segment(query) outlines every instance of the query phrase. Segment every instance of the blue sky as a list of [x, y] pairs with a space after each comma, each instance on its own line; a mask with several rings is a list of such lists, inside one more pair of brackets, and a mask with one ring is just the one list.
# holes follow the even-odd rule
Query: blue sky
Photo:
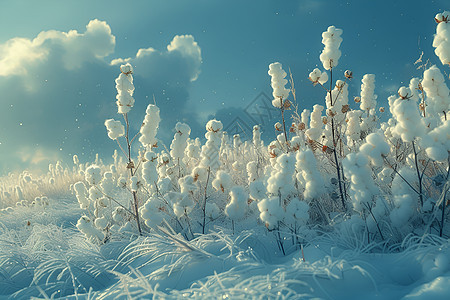
[[[421, 75], [413, 64], [423, 50], [424, 58], [448, 72], [448, 68], [442, 68], [430, 45], [435, 31], [434, 14], [449, 8], [445, 0], [425, 1], [328, 1], [297, 0], [273, 1], [263, 0], [245, 1], [187, 0], [145, 1], [2, 1], [0, 39], [0, 137], [0, 174], [23, 168], [36, 169], [58, 159], [70, 162], [72, 154], [79, 154], [81, 161], [88, 161], [98, 152], [109, 158], [116, 145], [107, 137], [103, 121], [109, 118], [121, 118], [116, 112], [114, 80], [119, 74], [118, 65], [111, 65], [111, 60], [130, 58], [135, 67], [136, 105], [130, 114], [135, 131], [141, 123], [146, 105], [155, 97], [163, 118], [158, 136], [169, 145], [175, 123], [181, 120], [191, 125], [194, 136], [202, 136], [205, 122], [212, 116], [216, 116], [232, 129], [232, 122], [236, 116], [241, 116], [241, 122], [250, 127], [252, 121], [243, 110], [262, 94], [271, 95], [270, 78], [267, 73], [269, 63], [278, 61], [291, 69], [294, 77], [300, 109], [309, 108], [316, 103], [323, 103], [324, 96], [321, 90], [312, 86], [307, 79], [309, 72], [320, 65], [319, 55], [322, 49], [321, 34], [330, 24], [343, 29], [342, 57], [336, 71], [353, 70], [355, 77], [350, 86], [350, 96], [358, 95], [362, 76], [367, 73], [376, 74], [376, 91], [380, 105], [385, 105], [387, 96], [413, 77]], [[176, 35], [191, 35], [197, 44], [189, 40], [176, 51], [168, 51], [167, 47]], [[267, 139], [274, 136], [269, 121], [263, 119]], [[138, 49], [155, 49], [148, 55], [136, 58]], [[188, 51], [197, 47], [202, 51], [200, 57]]]

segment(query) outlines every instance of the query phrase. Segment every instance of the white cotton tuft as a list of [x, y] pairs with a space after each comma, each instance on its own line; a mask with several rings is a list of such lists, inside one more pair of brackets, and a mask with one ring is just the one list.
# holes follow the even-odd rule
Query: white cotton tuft
[[450, 65], [450, 11], [445, 11], [437, 15], [436, 16], [435, 20], [438, 22], [433, 42], [433, 47], [435, 47], [435, 53], [439, 58], [443, 65], [447, 64]]
[[195, 182], [193, 177], [190, 174], [179, 179], [178, 182], [180, 187], [181, 193], [193, 193], [198, 190], [198, 187]]
[[447, 113], [450, 109], [450, 91], [445, 82], [445, 79], [440, 70], [436, 66], [432, 66], [424, 72], [424, 77], [421, 83], [424, 90], [427, 96], [426, 102], [427, 104], [427, 112], [430, 113], [430, 112], [437, 115], [443, 113], [443, 112]]
[[158, 181], [158, 177], [157, 164], [158, 164], [156, 152], [155, 154], [153, 151], [147, 151], [144, 156], [145, 161], [142, 165], [142, 177], [148, 186], [154, 185], [156, 184], [154, 183]]
[[218, 132], [222, 130], [223, 126], [222, 122], [214, 119], [208, 121], [206, 125], [206, 130], [210, 132]]
[[120, 121], [116, 121], [113, 119], [109, 119], [105, 121], [105, 125], [107, 129], [108, 133], [108, 137], [113, 140], [117, 139], [119, 137], [124, 136], [125, 132], [125, 128], [124, 127]]
[[73, 187], [75, 191], [77, 200], [78, 200], [81, 209], [85, 209], [89, 207], [88, 191], [84, 183], [80, 181], [74, 184]]
[[306, 134], [310, 140], [318, 140], [322, 133], [322, 129], [323, 125], [322, 120], [322, 112], [324, 108], [322, 105], [317, 104], [313, 106], [313, 112], [311, 113], [310, 122], [310, 128], [306, 130]]
[[99, 166], [95, 165], [90, 165], [85, 171], [85, 180], [91, 185], [95, 185], [99, 184], [102, 178], [101, 174], [101, 170]]
[[143, 124], [140, 129], [141, 136], [139, 140], [145, 148], [147, 146], [152, 146], [156, 144], [157, 140], [156, 139], [156, 134], [159, 126], [160, 120], [160, 112], [159, 108], [155, 105], [149, 104], [146, 109], [146, 113]]
[[273, 95], [274, 99], [272, 103], [274, 107], [281, 108], [283, 102], [289, 97], [290, 90], [285, 88], [288, 81], [284, 78], [288, 75], [282, 68], [282, 63], [276, 62], [269, 65], [269, 69], [268, 73], [271, 77], [271, 85], [273, 89]]
[[223, 126], [222, 122], [221, 122], [214, 119], [207, 122], [206, 127], [207, 132], [205, 136], [207, 140], [206, 143], [202, 147], [200, 157], [201, 157], [200, 166], [214, 170], [218, 169], [220, 166], [219, 153], [221, 142], [223, 136], [223, 132], [222, 130]]
[[360, 106], [361, 110], [366, 111], [368, 111], [375, 108], [377, 103], [376, 101], [377, 97], [378, 96], [374, 94], [375, 88], [375, 75], [373, 74], [367, 74], [363, 76], [361, 88], [361, 99]]
[[139, 210], [140, 215], [145, 222], [145, 224], [151, 228], [155, 228], [163, 222], [164, 218], [165, 205], [163, 201], [162, 201], [156, 197], [150, 197], [146, 202]]
[[230, 197], [230, 202], [226, 205], [224, 213], [233, 220], [239, 220], [243, 218], [248, 208], [248, 198], [249, 200], [248, 194], [243, 187], [239, 186], [234, 186], [229, 193]]
[[212, 185], [217, 191], [221, 191], [223, 192], [227, 191], [232, 188], [233, 183], [231, 175], [222, 170], [219, 170], [216, 174], [216, 176], [214, 180], [212, 181]]
[[421, 147], [425, 148], [427, 154], [432, 160], [444, 162], [448, 159], [448, 151], [450, 151], [450, 120], [443, 121], [445, 122], [431, 131], [424, 135], [420, 142]]
[[390, 152], [390, 146], [385, 140], [382, 132], [370, 133], [366, 138], [366, 143], [360, 146], [359, 151], [368, 157], [370, 161], [373, 166], [378, 166], [378, 167], [383, 165], [383, 156], [387, 156]]
[[350, 179], [350, 193], [352, 200], [354, 209], [359, 212], [362, 212], [369, 209], [373, 205], [372, 203], [375, 195], [379, 193], [378, 189], [371, 175], [370, 176], [371, 170], [368, 165], [369, 161], [367, 158], [365, 153], [359, 152], [361, 153], [350, 153], [342, 162], [344, 173], [346, 177]]
[[400, 97], [398, 98], [393, 97], [389, 97], [390, 107], [392, 114], [397, 123], [393, 129], [392, 133], [395, 137], [399, 137], [405, 142], [411, 142], [417, 137], [421, 137], [425, 133], [425, 129], [422, 123], [418, 121], [421, 119], [417, 104], [413, 99], [409, 99], [411, 92], [409, 88], [405, 87], [401, 87], [398, 93]]
[[171, 149], [170, 154], [174, 160], [178, 159], [182, 159], [184, 156], [185, 149], [187, 146], [187, 140], [188, 140], [191, 129], [187, 124], [178, 122], [175, 127], [176, 132], [172, 141], [170, 148]]
[[121, 73], [117, 79], [115, 80], [116, 84], [117, 94], [116, 99], [117, 99], [116, 103], [118, 107], [118, 113], [125, 114], [129, 112], [133, 106], [135, 101], [133, 97], [134, 89], [132, 71], [132, 66], [128, 63], [120, 67]]
[[280, 205], [280, 201], [278, 197], [272, 197], [270, 198], [266, 198], [260, 201], [257, 205], [260, 212], [260, 218], [261, 220], [269, 230], [273, 230], [278, 226], [278, 222], [282, 220], [284, 216], [284, 211]]
[[303, 195], [305, 200], [311, 200], [320, 196], [323, 192], [323, 188], [324, 184], [323, 179], [317, 167], [317, 162], [312, 150], [308, 149], [307, 150], [298, 152], [296, 156], [297, 180], [301, 183], [303, 183], [305, 189]]
[[320, 56], [320, 59], [323, 65], [324, 69], [329, 70], [337, 66], [339, 59], [341, 55], [341, 51], [339, 49], [340, 45], [343, 40], [341, 37], [343, 30], [339, 29], [334, 26], [329, 26], [327, 31], [322, 33], [322, 42], [325, 46]]
[[315, 68], [309, 75], [309, 79], [315, 84], [319, 83], [319, 84], [323, 85], [324, 84], [328, 81], [328, 75], [326, 72], [322, 72], [317, 68]]

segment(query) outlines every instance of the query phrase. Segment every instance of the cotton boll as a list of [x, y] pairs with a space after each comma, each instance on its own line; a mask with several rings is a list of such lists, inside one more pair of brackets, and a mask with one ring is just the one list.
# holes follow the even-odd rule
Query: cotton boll
[[441, 161], [443, 162], [447, 160], [448, 156], [448, 151], [450, 151], [450, 120], [446, 120], [442, 124], [426, 134], [421, 138], [420, 145], [425, 149], [428, 156], [432, 159], [436, 161]]
[[146, 114], [144, 118], [143, 124], [140, 129], [140, 136], [139, 140], [145, 148], [147, 146], [152, 146], [157, 143], [156, 136], [160, 121], [160, 112], [159, 108], [155, 105], [149, 103], [146, 110]]
[[208, 175], [208, 171], [206, 168], [202, 167], [197, 167], [193, 168], [191, 175], [194, 179], [194, 181], [206, 182]]
[[323, 193], [323, 185], [324, 187], [323, 179], [317, 167], [317, 162], [312, 151], [308, 148], [307, 150], [298, 152], [296, 156], [296, 167], [298, 171], [297, 175], [297, 179], [301, 184], [302, 182], [305, 189], [303, 195], [305, 200], [310, 200], [319, 196]]
[[103, 178], [100, 184], [100, 186], [102, 190], [105, 194], [110, 194], [112, 191], [114, 186], [113, 175], [111, 172], [105, 172], [103, 176]]
[[76, 195], [76, 197], [80, 205], [80, 209], [85, 209], [90, 206], [89, 205], [88, 192], [86, 187], [84, 183], [80, 181], [74, 184], [74, 188]]
[[322, 42], [325, 46], [320, 56], [320, 59], [323, 65], [324, 69], [329, 70], [338, 65], [338, 62], [341, 55], [341, 51], [339, 49], [342, 40], [341, 36], [343, 31], [333, 26], [329, 26], [327, 31], [322, 33]]
[[328, 74], [326, 72], [322, 72], [318, 80], [318, 82], [322, 85], [324, 85], [328, 80]]
[[166, 210], [164, 202], [159, 199], [155, 197], [150, 197], [146, 202], [140, 209], [139, 211], [140, 215], [145, 222], [145, 224], [151, 228], [156, 228], [163, 222], [164, 218], [163, 212]]
[[171, 192], [169, 196], [170, 200], [173, 204], [173, 210], [175, 215], [179, 218], [186, 214], [188, 214], [192, 211], [194, 204], [193, 200], [189, 197], [189, 195], [185, 193]]
[[207, 141], [204, 146], [202, 146], [200, 157], [201, 157], [200, 166], [214, 170], [218, 169], [221, 163], [219, 159], [220, 151], [220, 146], [223, 134], [222, 129], [223, 125], [220, 121], [214, 120], [210, 120], [206, 125], [207, 132], [205, 135]]
[[295, 158], [294, 154], [289, 153], [280, 155], [276, 160], [275, 168], [272, 171], [270, 176], [267, 181], [267, 191], [273, 195], [276, 196], [280, 195], [284, 199], [290, 196], [295, 190], [294, 184], [295, 162]]
[[269, 69], [268, 73], [271, 77], [271, 83], [273, 90], [273, 95], [274, 99], [272, 103], [274, 107], [280, 108], [285, 99], [289, 96], [290, 90], [285, 88], [287, 81], [285, 78], [288, 74], [282, 69], [282, 65], [278, 62], [269, 65]]
[[105, 121], [105, 125], [107, 129], [109, 138], [113, 140], [117, 139], [119, 137], [124, 136], [125, 132], [125, 128], [124, 127], [120, 121], [116, 121], [112, 119], [109, 119]]
[[321, 71], [317, 68], [316, 68], [309, 74], [309, 78], [313, 83], [317, 83], [320, 77], [321, 73]]
[[216, 174], [216, 176], [214, 180], [212, 181], [212, 185], [217, 191], [221, 191], [224, 192], [229, 190], [232, 186], [233, 185], [232, 178], [229, 174], [222, 170], [219, 170]]
[[[428, 107], [427, 110], [428, 114], [432, 113], [437, 116], [446, 112], [450, 109], [450, 92], [445, 82], [445, 78], [441, 72], [436, 66], [432, 66], [424, 72], [424, 77], [421, 83], [424, 90], [427, 96], [426, 102]], [[449, 37], [450, 39], [450, 32]], [[450, 47], [450, 41], [449, 44]]]
[[198, 186], [195, 183], [194, 179], [190, 174], [179, 179], [178, 181], [181, 191], [181, 193], [193, 193], [198, 190]]
[[185, 149], [187, 145], [187, 140], [189, 137], [190, 131], [191, 131], [190, 127], [186, 124], [178, 122], [175, 127], [176, 132], [172, 141], [170, 148], [171, 149], [170, 154], [171, 155], [173, 159], [181, 159], [183, 158]]
[[446, 11], [442, 13], [436, 15], [435, 20], [438, 22], [436, 30], [436, 34], [433, 41], [433, 47], [435, 47], [435, 53], [439, 58], [443, 65], [450, 64], [450, 25], [449, 20], [450, 12]]
[[247, 164], [246, 168], [248, 176], [248, 182], [250, 183], [254, 181], [258, 178], [257, 170], [258, 168], [258, 164], [256, 161], [252, 161]]
[[[128, 113], [134, 104], [134, 98], [132, 97], [134, 92], [133, 78], [132, 73], [132, 68], [130, 64], [121, 65], [120, 70], [121, 68], [121, 73], [117, 79], [115, 80], [116, 84], [117, 94], [116, 99], [117, 99], [116, 103], [118, 107], [118, 113], [123, 114]], [[128, 70], [125, 72], [122, 70]]]
[[206, 130], [212, 132], [218, 132], [222, 130], [223, 126], [222, 122], [218, 121], [214, 119], [213, 119], [209, 121], [208, 121], [206, 125]]
[[95, 185], [99, 184], [102, 178], [101, 175], [101, 168], [96, 165], [92, 165], [88, 167], [85, 172], [85, 180], [91, 185]]
[[296, 151], [300, 149], [304, 144], [304, 139], [300, 136], [294, 136], [291, 140], [290, 144], [293, 151]]
[[260, 201], [257, 206], [260, 213], [260, 219], [270, 231], [274, 229], [278, 226], [278, 221], [282, 220], [284, 213], [279, 203], [279, 197], [272, 197], [270, 198], [266, 198]]
[[142, 165], [142, 177], [148, 186], [154, 185], [158, 180], [157, 162], [157, 154], [152, 151], [148, 151], [144, 154], [144, 158], [145, 162]]
[[424, 125], [420, 122], [417, 121], [421, 119], [418, 109], [417, 103], [411, 99], [407, 99], [406, 96], [411, 94], [409, 88], [404, 87], [399, 90], [400, 98], [389, 98], [390, 104], [390, 109], [393, 116], [397, 123], [393, 129], [392, 133], [395, 137], [399, 137], [405, 142], [411, 142], [417, 137], [421, 137], [425, 132]]
[[367, 111], [376, 107], [376, 103], [377, 95], [374, 94], [375, 88], [375, 75], [373, 74], [365, 74], [363, 77], [362, 81], [361, 90], [361, 98], [360, 106], [361, 110], [366, 111]]
[[253, 142], [254, 146], [258, 147], [261, 146], [261, 132], [260, 127], [259, 125], [255, 125], [253, 128]]
[[233, 220], [239, 220], [243, 218], [248, 208], [248, 194], [243, 187], [239, 186], [234, 186], [229, 193], [230, 197], [230, 202], [226, 205], [225, 210], [225, 214]]
[[318, 140], [322, 133], [322, 129], [323, 125], [322, 120], [322, 112], [324, 108], [322, 105], [317, 104], [313, 106], [313, 112], [311, 113], [310, 122], [310, 127], [306, 132], [307, 137], [312, 140]]

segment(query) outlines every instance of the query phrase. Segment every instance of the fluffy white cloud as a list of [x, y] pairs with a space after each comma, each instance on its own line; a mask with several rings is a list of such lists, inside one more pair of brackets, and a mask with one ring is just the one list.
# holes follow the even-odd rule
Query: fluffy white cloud
[[59, 50], [64, 68], [70, 70], [82, 67], [82, 63], [102, 58], [114, 52], [115, 38], [111, 33], [111, 29], [106, 22], [95, 19], [90, 21], [86, 28], [85, 33], [79, 33], [75, 30], [64, 32], [53, 30], [40, 32], [37, 37], [31, 40], [24, 38], [14, 38], [0, 46], [0, 76], [19, 75], [27, 75], [30, 67], [47, 62], [54, 53]]
[[136, 56], [133, 58], [128, 58], [124, 59], [120, 58], [112, 60], [111, 65], [119, 65], [128, 62], [139, 67], [143, 68], [143, 67], [147, 68], [147, 74], [154, 75], [153, 72], [164, 72], [161, 68], [161, 63], [168, 64], [178, 63], [181, 61], [185, 66], [184, 70], [189, 71], [185, 76], [191, 81], [195, 81], [200, 73], [200, 66], [202, 62], [201, 50], [197, 43], [192, 35], [176, 35], [167, 47], [167, 52], [162, 52], [150, 47], [148, 48], [142, 48], [138, 50]]

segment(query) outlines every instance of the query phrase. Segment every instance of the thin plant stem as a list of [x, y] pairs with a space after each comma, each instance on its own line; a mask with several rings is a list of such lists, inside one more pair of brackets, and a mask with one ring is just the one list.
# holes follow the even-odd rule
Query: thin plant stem
[[414, 141], [412, 141], [412, 145], [414, 153], [414, 158], [416, 170], [418, 178], [419, 188], [419, 198], [421, 205], [422, 208], [423, 206], [423, 192], [422, 181], [422, 177], [419, 170], [418, 162], [417, 153]]

